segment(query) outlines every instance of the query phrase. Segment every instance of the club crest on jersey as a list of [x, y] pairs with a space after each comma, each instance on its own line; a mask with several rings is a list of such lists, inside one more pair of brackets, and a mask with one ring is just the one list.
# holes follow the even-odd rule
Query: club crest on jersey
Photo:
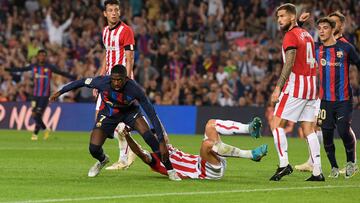
[[336, 54], [338, 58], [342, 58], [343, 56], [343, 51], [337, 51]]
[[320, 63], [321, 63], [322, 66], [326, 66], [326, 62], [327, 63], [325, 59], [321, 59]]

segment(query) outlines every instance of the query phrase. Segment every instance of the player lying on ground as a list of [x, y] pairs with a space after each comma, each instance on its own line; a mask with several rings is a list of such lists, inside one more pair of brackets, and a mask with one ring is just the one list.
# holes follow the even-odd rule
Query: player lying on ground
[[[220, 134], [224, 135], [228, 135], [250, 133], [251, 136], [256, 138], [260, 137], [261, 121], [259, 118], [255, 118], [250, 124], [244, 124], [233, 121], [214, 120], [212, 119], [207, 122], [205, 129], [205, 137], [200, 146], [200, 155], [194, 155], [185, 153], [177, 149], [170, 145], [166, 145], [170, 155], [170, 160], [175, 170], [182, 179], [192, 178], [193, 179], [220, 179], [223, 177], [226, 167], [226, 161], [225, 157], [244, 158], [250, 159], [258, 162], [266, 155], [268, 146], [264, 144], [252, 150], [243, 150], [233, 146], [223, 143], [220, 138]], [[168, 175], [166, 169], [156, 153], [150, 153], [147, 151], [142, 149], [140, 145], [135, 142], [128, 132], [128, 127], [123, 126], [123, 130], [119, 129], [122, 133], [119, 133], [124, 136], [133, 152], [138, 156], [156, 172], [164, 175]]]
[[[86, 78], [72, 82], [63, 87], [60, 91], [51, 96], [50, 100], [55, 101], [61, 94], [84, 86], [98, 90], [102, 101], [95, 125], [91, 134], [89, 149], [92, 156], [99, 161], [94, 166], [89, 169], [88, 177], [94, 177], [99, 174], [100, 170], [109, 162], [109, 157], [103, 153], [102, 146], [107, 138], [113, 138], [113, 133], [117, 125], [122, 122], [139, 132], [145, 141], [151, 148], [161, 159], [162, 163], [166, 166], [167, 171], [171, 180], [181, 180], [173, 169], [170, 161], [168, 151], [164, 139], [164, 134], [162, 126], [154, 109], [148, 98], [136, 82], [128, 78], [126, 68], [122, 65], [115, 65], [112, 69], [111, 76], [100, 76], [92, 78]], [[141, 112], [138, 103], [146, 113], [154, 127], [158, 138], [155, 137]]]

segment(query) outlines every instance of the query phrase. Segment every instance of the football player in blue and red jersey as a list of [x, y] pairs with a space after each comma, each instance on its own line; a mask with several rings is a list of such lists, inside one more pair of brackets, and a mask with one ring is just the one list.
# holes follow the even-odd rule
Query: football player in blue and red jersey
[[32, 116], [35, 121], [35, 129], [31, 138], [31, 140], [38, 140], [38, 134], [41, 129], [45, 130], [44, 137], [45, 141], [49, 135], [49, 130], [46, 126], [42, 120], [43, 114], [48, 104], [49, 99], [51, 90], [51, 86], [52, 74], [55, 73], [74, 80], [76, 77], [68, 73], [64, 72], [60, 70], [55, 66], [47, 62], [47, 52], [43, 49], [38, 51], [37, 56], [37, 63], [28, 66], [24, 68], [10, 68], [4, 69], [10, 72], [21, 72], [32, 71], [33, 85], [32, 106], [33, 108], [32, 112]]
[[360, 58], [351, 44], [342, 40], [336, 40], [334, 33], [336, 29], [336, 22], [328, 16], [320, 19], [317, 23], [319, 36], [322, 43], [316, 46], [316, 57], [319, 67], [319, 80], [320, 86], [319, 97], [321, 100], [321, 104], [318, 123], [323, 131], [324, 147], [331, 165], [332, 169], [331, 173], [329, 177], [336, 178], [339, 176], [339, 168], [335, 156], [335, 146], [333, 140], [335, 126], [337, 129], [339, 134], [343, 141], [346, 152], [347, 160], [345, 178], [350, 178], [357, 172], [358, 168], [356, 164], [356, 154], [355, 139], [351, 132], [352, 102], [352, 92], [349, 80], [349, 70], [350, 64], [354, 64], [360, 69]]
[[[97, 119], [92, 131], [90, 141], [89, 150], [92, 156], [98, 160], [93, 167], [90, 168], [88, 175], [90, 177], [94, 177], [98, 175], [103, 167], [109, 162], [109, 158], [103, 151], [102, 146], [107, 138], [113, 138], [115, 129], [119, 123], [123, 122], [132, 129], [138, 131], [142, 136], [145, 141], [151, 148], [153, 152], [157, 153], [166, 168], [170, 180], [181, 180], [173, 168], [169, 159], [169, 155], [164, 138], [164, 131], [160, 121], [154, 108], [142, 89], [135, 81], [127, 77], [127, 71], [124, 65], [118, 64], [113, 67], [110, 76], [100, 76], [92, 78], [86, 78], [71, 82], [65, 86], [59, 91], [50, 97], [50, 101], [54, 101], [63, 93], [85, 86], [89, 88], [97, 89], [102, 100]], [[154, 135], [140, 110], [140, 105], [147, 115], [155, 130], [157, 136]]]

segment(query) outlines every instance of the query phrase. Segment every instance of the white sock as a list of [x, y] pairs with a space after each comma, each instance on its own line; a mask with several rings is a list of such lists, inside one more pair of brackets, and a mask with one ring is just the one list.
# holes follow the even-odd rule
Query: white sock
[[289, 163], [288, 158], [288, 154], [287, 149], [288, 151], [288, 145], [286, 136], [285, 132], [283, 128], [277, 128], [272, 131], [275, 147], [277, 149], [279, 160], [279, 167], [284, 167], [288, 165]]
[[313, 175], [316, 176], [320, 175], [321, 171], [321, 165], [320, 150], [320, 146], [319, 141], [315, 132], [312, 133], [306, 137], [307, 139], [310, 151], [310, 154], [312, 158], [313, 162]]
[[242, 123], [229, 120], [216, 120], [215, 128], [217, 132], [223, 135], [243, 134], [245, 134], [249, 133], [249, 125], [247, 124], [242, 124]]
[[125, 138], [121, 136], [117, 136], [118, 140], [119, 148], [119, 161], [123, 162], [121, 163], [127, 164], [128, 156], [129, 152], [128, 154], [130, 148], [129, 147], [127, 142]]
[[125, 127], [125, 124], [123, 123], [119, 123], [115, 130], [114, 135], [114, 137], [118, 140], [119, 152], [119, 160], [117, 161], [120, 161], [125, 164], [127, 164], [128, 156], [129, 153], [128, 153], [130, 149], [126, 140], [124, 136], [122, 136], [122, 132]]
[[323, 142], [323, 134], [321, 130], [317, 130], [319, 131], [316, 131], [316, 133], [320, 146]]
[[253, 157], [251, 151], [252, 150], [242, 150], [238, 148], [224, 143], [220, 141], [220, 142], [215, 143], [215, 144], [212, 149], [215, 152], [221, 156], [230, 157], [245, 158], [252, 159]]

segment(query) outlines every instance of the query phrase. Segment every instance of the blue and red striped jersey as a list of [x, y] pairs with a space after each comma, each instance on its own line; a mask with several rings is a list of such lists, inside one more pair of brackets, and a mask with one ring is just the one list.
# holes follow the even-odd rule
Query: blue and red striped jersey
[[99, 115], [103, 115], [111, 118], [121, 116], [128, 113], [138, 109], [140, 105], [148, 117], [154, 128], [160, 142], [164, 140], [164, 133], [162, 125], [157, 115], [153, 106], [150, 101], [146, 96], [144, 92], [140, 86], [134, 80], [127, 78], [123, 87], [119, 90], [114, 90], [111, 86], [111, 80], [110, 76], [100, 76], [92, 78], [85, 78], [78, 80], [72, 82], [63, 87], [59, 92], [62, 94], [71, 90], [79, 88], [84, 86], [98, 90], [102, 101], [99, 111]]
[[8, 71], [13, 72], [19, 72], [32, 71], [33, 83], [33, 96], [42, 96], [49, 97], [50, 95], [51, 85], [52, 73], [54, 73], [73, 79], [76, 77], [68, 73], [60, 71], [60, 70], [53, 65], [46, 63], [42, 65], [38, 64], [32, 64], [24, 68], [15, 68], [7, 69]]
[[356, 52], [354, 47], [349, 43], [345, 42], [342, 40], [337, 40], [336, 44], [329, 46], [325, 46], [322, 44], [316, 44], [316, 59], [318, 63], [319, 67], [320, 86], [319, 97], [320, 99], [328, 101], [344, 101], [352, 99], [352, 91], [349, 79], [349, 70], [350, 64], [355, 64], [359, 70], [360, 64], [360, 57]]

